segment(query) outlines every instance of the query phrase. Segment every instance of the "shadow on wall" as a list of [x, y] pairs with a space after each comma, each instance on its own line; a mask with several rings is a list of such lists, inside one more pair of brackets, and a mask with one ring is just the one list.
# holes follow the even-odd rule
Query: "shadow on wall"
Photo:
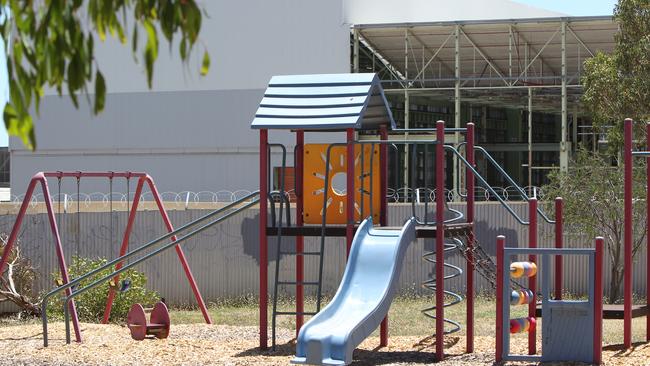
[[[251, 218], [243, 218], [241, 226], [241, 235], [243, 242], [243, 250], [245, 254], [253, 258], [259, 267], [260, 261], [259, 226], [259, 214]], [[275, 261], [277, 257], [277, 238], [274, 236], [268, 236], [268, 258], [269, 262]], [[295, 237], [286, 237], [282, 236], [282, 252], [288, 252], [295, 251]]]

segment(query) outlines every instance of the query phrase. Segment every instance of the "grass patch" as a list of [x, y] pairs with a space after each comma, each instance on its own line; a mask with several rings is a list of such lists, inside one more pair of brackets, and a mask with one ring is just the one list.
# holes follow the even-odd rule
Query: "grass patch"
[[[429, 297], [397, 297], [392, 303], [389, 313], [389, 331], [392, 336], [415, 336], [424, 337], [435, 333], [435, 320], [426, 317], [422, 314], [421, 310], [435, 303], [434, 296]], [[236, 301], [210, 305], [209, 312], [214, 323], [238, 326], [258, 326], [257, 300], [252, 298], [244, 301]], [[486, 297], [477, 297], [475, 301], [475, 336], [495, 336], [495, 324], [496, 304], [494, 299]], [[622, 344], [623, 320], [605, 320], [603, 326], [604, 344]], [[172, 310], [171, 317], [173, 323], [203, 323], [203, 318], [201, 312], [196, 310]], [[451, 307], [445, 308], [445, 317], [461, 322], [462, 328], [459, 335], [465, 335], [466, 325], [466, 302], [464, 301]], [[645, 339], [645, 318], [633, 319], [633, 339], [638, 340]], [[280, 328], [295, 329], [294, 318], [290, 316], [280, 316], [277, 321]], [[526, 306], [511, 307], [511, 318], [527, 316]], [[278, 309], [288, 311], [293, 310], [295, 305], [290, 299], [284, 299], [278, 303]], [[305, 311], [315, 310], [315, 299], [305, 299]], [[271, 308], [272, 302], [269, 302], [268, 320], [270, 325], [271, 319]], [[542, 320], [538, 320], [538, 326], [541, 331]], [[322, 301], [324, 306], [328, 301]]]

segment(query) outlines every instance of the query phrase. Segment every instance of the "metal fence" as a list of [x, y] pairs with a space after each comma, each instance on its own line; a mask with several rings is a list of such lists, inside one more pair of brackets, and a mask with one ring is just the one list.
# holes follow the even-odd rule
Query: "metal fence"
[[[208, 302], [258, 293], [259, 247], [258, 227], [259, 209], [253, 208], [243, 212], [187, 241], [183, 247], [202, 293]], [[127, 219], [125, 212], [86, 212], [57, 214], [67, 261], [74, 254], [92, 258], [101, 257], [112, 258], [116, 256]], [[46, 215], [39, 213], [26, 216], [19, 237], [23, 254], [31, 260], [39, 274], [36, 286], [37, 292], [54, 286], [52, 274], [57, 270], [54, 247]], [[482, 202], [477, 205], [475, 226], [477, 239], [487, 253], [495, 256], [496, 235], [506, 235], [506, 246], [527, 246], [527, 228], [520, 225], [496, 202]], [[148, 287], [156, 290], [174, 305], [194, 304], [194, 298], [174, 251], [169, 251], [142, 264], [137, 268], [148, 275]], [[436, 246], [433, 239], [420, 239], [408, 249], [400, 278], [401, 294], [429, 294], [419, 285], [434, 273], [434, 267], [422, 260], [422, 255]], [[334, 294], [345, 267], [345, 249], [344, 238], [328, 238], [326, 242], [323, 293]], [[165, 233], [165, 228], [158, 212], [152, 210], [138, 212], [130, 243], [134, 248]], [[581, 294], [587, 291], [587, 262], [569, 257], [564, 260], [564, 288], [571, 293]], [[411, 204], [389, 204], [389, 225], [399, 226], [412, 214]], [[172, 223], [179, 226], [206, 214], [208, 210], [169, 210]], [[634, 291], [641, 296], [646, 294], [645, 267], [637, 264], [634, 268]], [[593, 239], [567, 232], [565, 236], [565, 246], [593, 246]], [[553, 228], [543, 222], [540, 226], [539, 247], [553, 246]], [[274, 263], [277, 243], [274, 237], [269, 237], [269, 281], [272, 289]], [[289, 256], [281, 261], [281, 278], [293, 278], [295, 259]], [[305, 280], [317, 278], [318, 263], [316, 258], [305, 258]], [[14, 215], [0, 216], [0, 232], [10, 232], [15, 219]], [[458, 253], [446, 255], [446, 261], [465, 269], [465, 259]], [[465, 287], [465, 276], [445, 282], [447, 287], [462, 291]], [[477, 275], [477, 290], [486, 293], [494, 293], [490, 283]], [[527, 208], [526, 203], [512, 202], [513, 210], [526, 218]], [[319, 238], [305, 238], [305, 250], [317, 249]], [[604, 284], [609, 284], [609, 263], [606, 256]], [[282, 245], [293, 246], [293, 239], [284, 237]], [[450, 208], [464, 210], [464, 204], [449, 204]], [[639, 258], [645, 258], [645, 248], [638, 252]], [[281, 291], [290, 295], [290, 287]], [[0, 306], [0, 311], [9, 309], [5, 305]]]

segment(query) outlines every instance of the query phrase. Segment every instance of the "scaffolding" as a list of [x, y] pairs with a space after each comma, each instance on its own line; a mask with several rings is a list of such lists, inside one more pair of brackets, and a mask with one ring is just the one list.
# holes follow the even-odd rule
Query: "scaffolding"
[[[482, 109], [481, 117], [484, 121], [476, 121], [478, 126], [486, 126], [485, 109], [490, 106], [522, 110], [522, 121], [527, 124], [527, 141], [506, 141], [498, 147], [501, 151], [516, 151], [527, 154], [527, 162], [521, 165], [527, 169], [529, 184], [534, 170], [567, 169], [570, 156], [579, 142], [585, 142], [584, 129], [579, 128], [578, 118], [586, 115], [580, 101], [582, 94], [581, 78], [585, 61], [600, 51], [611, 52], [615, 44], [614, 36], [618, 27], [612, 16], [586, 17], [552, 17], [546, 18], [415, 23], [373, 24], [356, 24], [351, 27], [352, 59], [352, 72], [379, 72], [387, 96], [403, 102], [403, 128], [413, 128], [413, 98], [419, 97], [449, 103], [455, 127], [460, 128], [461, 124], [473, 119], [472, 109]], [[533, 112], [549, 113], [559, 115], [559, 141], [545, 141], [533, 135]], [[533, 151], [551, 151], [559, 153], [559, 164], [533, 164]], [[452, 190], [456, 191], [461, 185], [458, 166], [455, 162]], [[469, 118], [461, 117], [463, 107], [470, 109]], [[455, 145], [462, 143], [457, 133], [453, 138]], [[595, 133], [589, 141], [598, 144], [598, 137]]]

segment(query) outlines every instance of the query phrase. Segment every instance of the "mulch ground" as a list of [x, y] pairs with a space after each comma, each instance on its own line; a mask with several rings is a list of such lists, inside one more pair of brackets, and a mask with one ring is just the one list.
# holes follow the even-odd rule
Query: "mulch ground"
[[[279, 329], [278, 334], [279, 343], [275, 351], [261, 351], [257, 348], [258, 334], [256, 327], [242, 327], [198, 324], [174, 325], [168, 339], [137, 341], [131, 339], [127, 328], [115, 325], [82, 324], [84, 343], [65, 345], [63, 323], [52, 323], [50, 327], [50, 347], [43, 348], [40, 324], [1, 326], [0, 331], [0, 365], [7, 365], [288, 365], [295, 352], [292, 331]], [[379, 339], [370, 337], [354, 354], [355, 365], [419, 365], [433, 363], [434, 343], [432, 339], [413, 337], [391, 337], [389, 347], [374, 351]], [[463, 355], [465, 338], [448, 336], [446, 347], [447, 359], [437, 365], [492, 365], [494, 361], [494, 337], [477, 337], [476, 342], [476, 353]], [[650, 365], [650, 344], [639, 344], [632, 350], [624, 351], [617, 347], [606, 347], [604, 351], [604, 365]], [[523, 352], [525, 348], [525, 337], [514, 338], [511, 347], [513, 352]], [[510, 363], [514, 365], [525, 365], [525, 363]]]

